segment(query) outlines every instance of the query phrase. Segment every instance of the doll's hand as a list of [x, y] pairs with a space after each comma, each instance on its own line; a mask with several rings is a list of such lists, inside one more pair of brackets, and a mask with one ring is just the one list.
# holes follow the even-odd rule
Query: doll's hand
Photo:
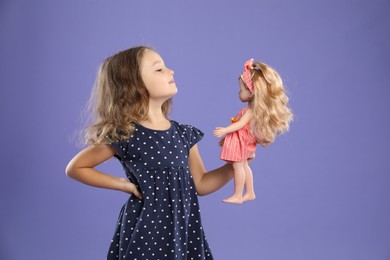
[[254, 153], [248, 158], [247, 162], [248, 160], [248, 163], [252, 162], [255, 158], [255, 153]]
[[138, 190], [137, 188], [133, 183], [129, 182], [129, 180], [125, 178], [119, 178], [119, 180], [122, 184], [121, 187], [121, 191], [123, 191], [125, 192], [133, 195], [140, 199], [142, 199], [142, 195]]
[[219, 137], [221, 137], [225, 135], [226, 134], [226, 130], [225, 128], [217, 127], [213, 132], [214, 136]]

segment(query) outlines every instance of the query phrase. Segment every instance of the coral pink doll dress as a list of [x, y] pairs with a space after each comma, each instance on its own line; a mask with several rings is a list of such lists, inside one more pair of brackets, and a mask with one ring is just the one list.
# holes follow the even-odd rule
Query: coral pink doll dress
[[[225, 137], [223, 142], [222, 149], [220, 156], [221, 159], [228, 162], [242, 162], [248, 159], [255, 152], [257, 143], [255, 137], [251, 134], [250, 129], [250, 124], [248, 123], [242, 128], [234, 132], [228, 133]], [[245, 107], [240, 111], [234, 119], [234, 121], [238, 121], [244, 114], [248, 107]]]

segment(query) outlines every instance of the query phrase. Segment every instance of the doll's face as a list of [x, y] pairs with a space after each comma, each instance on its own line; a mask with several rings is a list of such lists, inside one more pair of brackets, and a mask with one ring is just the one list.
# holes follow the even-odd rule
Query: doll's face
[[239, 86], [240, 88], [239, 93], [239, 97], [242, 102], [248, 102], [252, 100], [253, 96], [250, 91], [245, 85], [240, 76], [239, 78]]

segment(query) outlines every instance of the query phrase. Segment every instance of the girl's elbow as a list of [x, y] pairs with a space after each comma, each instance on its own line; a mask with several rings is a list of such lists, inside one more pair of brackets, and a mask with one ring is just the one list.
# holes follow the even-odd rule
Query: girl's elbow
[[199, 196], [203, 196], [208, 195], [206, 193], [199, 191], [197, 191], [197, 195]]
[[197, 195], [200, 196], [205, 196], [211, 193], [208, 186], [205, 182], [201, 180], [198, 180], [194, 182]]
[[70, 178], [74, 179], [75, 175], [74, 165], [70, 162], [66, 167], [65, 172], [66, 176], [68, 176]]
[[205, 190], [200, 188], [196, 188], [197, 195], [200, 196], [205, 196], [209, 194], [209, 192], [205, 191]]

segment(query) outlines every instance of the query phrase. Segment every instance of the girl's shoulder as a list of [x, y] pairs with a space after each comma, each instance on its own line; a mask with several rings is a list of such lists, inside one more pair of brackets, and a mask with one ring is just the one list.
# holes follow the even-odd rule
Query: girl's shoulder
[[202, 132], [197, 128], [193, 126], [194, 125], [180, 123], [174, 120], [170, 120], [171, 124], [172, 124], [172, 128], [174, 128], [179, 131], [184, 133], [193, 132], [193, 131]]
[[170, 120], [172, 125], [172, 127], [181, 137], [186, 139], [190, 144], [190, 146], [191, 146], [199, 141], [203, 138], [204, 134], [202, 131], [192, 125], [187, 124], [183, 124], [173, 120]]
[[191, 127], [191, 125], [185, 124], [178, 122], [175, 120], [170, 120], [171, 124], [177, 128], [182, 129], [186, 128]]

